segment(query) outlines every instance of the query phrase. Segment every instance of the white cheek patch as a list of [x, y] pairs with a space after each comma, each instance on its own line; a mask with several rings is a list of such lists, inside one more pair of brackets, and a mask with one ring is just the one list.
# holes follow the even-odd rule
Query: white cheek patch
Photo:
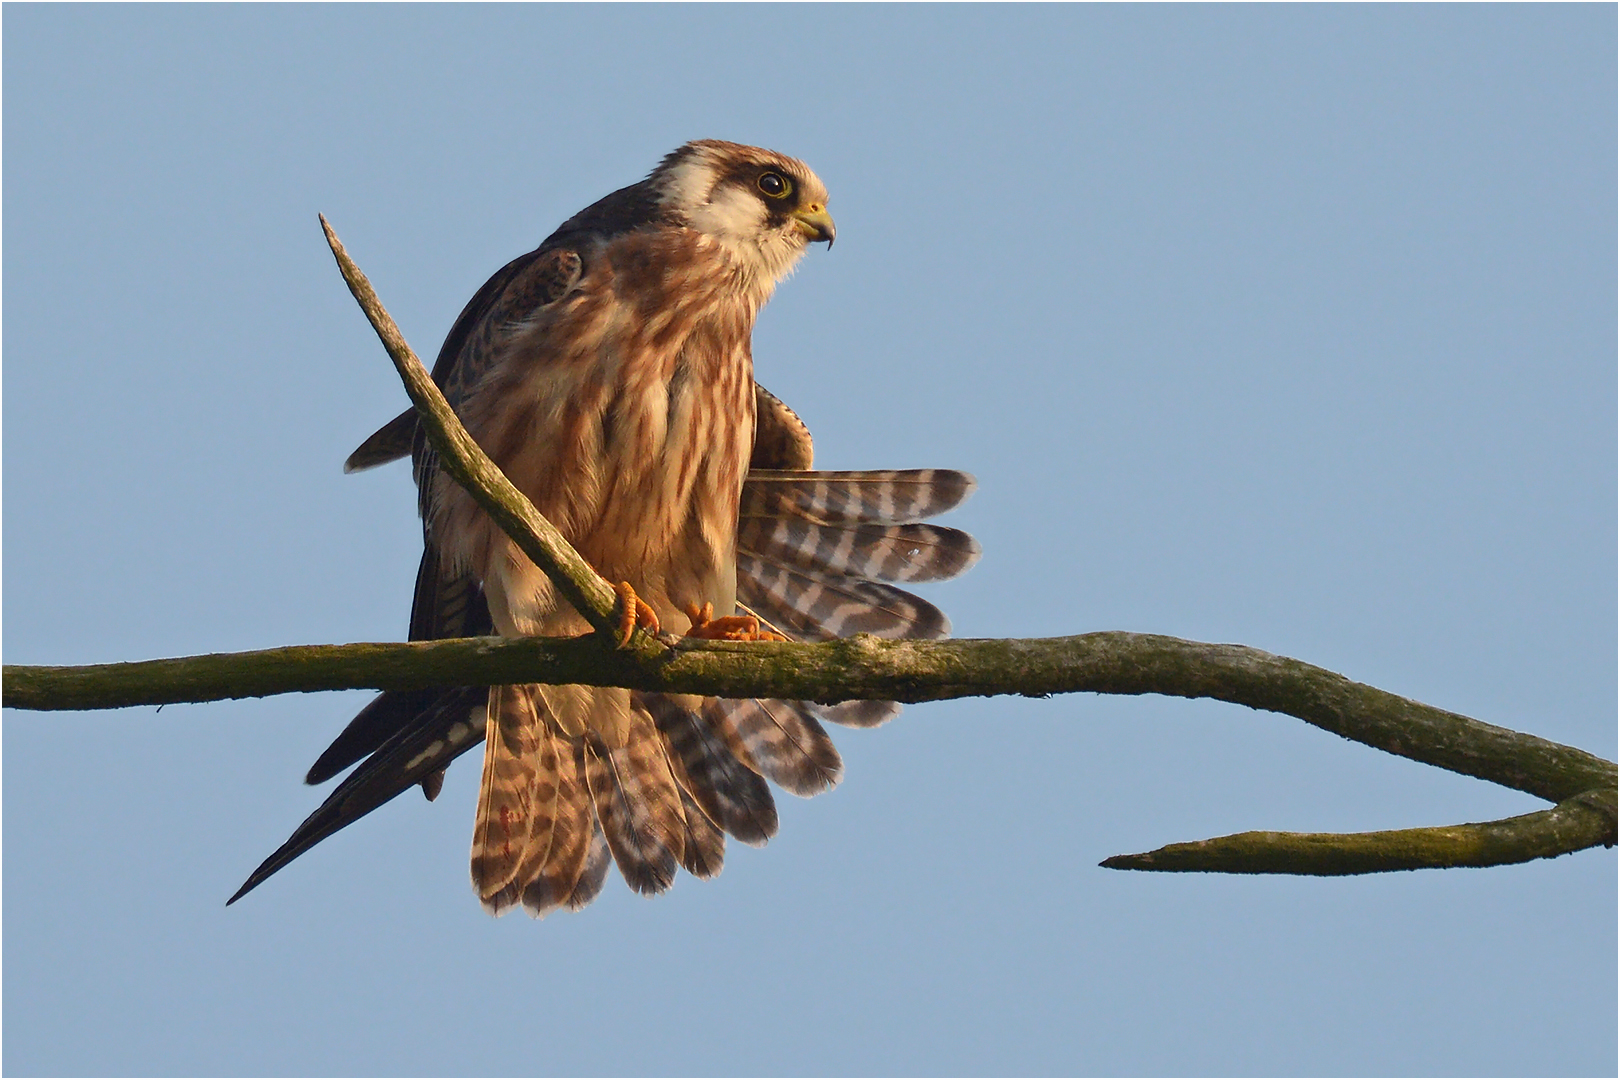
[[705, 203], [711, 190], [718, 180], [718, 175], [704, 155], [693, 154], [671, 168], [662, 184], [664, 204], [683, 210]]
[[766, 209], [759, 197], [735, 184], [727, 184], [712, 193], [711, 200], [690, 212], [689, 219], [693, 227], [729, 246], [751, 241], [756, 243], [763, 230], [766, 218]]
[[769, 229], [767, 208], [757, 194], [741, 185], [727, 184], [715, 192], [710, 202], [688, 216], [692, 226], [714, 240], [746, 273], [749, 279], [765, 290], [765, 296], [793, 267], [805, 250], [805, 240], [795, 225], [790, 223]]

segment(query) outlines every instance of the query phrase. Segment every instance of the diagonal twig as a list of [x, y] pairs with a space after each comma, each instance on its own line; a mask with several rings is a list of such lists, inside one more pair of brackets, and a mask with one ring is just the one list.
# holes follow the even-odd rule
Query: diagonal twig
[[611, 637], [616, 631], [616, 593], [493, 463], [461, 425], [454, 412], [381, 303], [368, 279], [351, 259], [324, 215], [319, 216], [322, 229], [347, 285], [390, 356], [419, 415], [427, 437], [439, 455], [440, 466], [473, 496], [508, 537], [554, 582], [562, 594], [596, 630]]

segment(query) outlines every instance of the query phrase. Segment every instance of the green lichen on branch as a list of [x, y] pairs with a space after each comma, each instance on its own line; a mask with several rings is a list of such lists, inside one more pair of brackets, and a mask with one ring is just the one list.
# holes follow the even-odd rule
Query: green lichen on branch
[[1615, 783], [1615, 765], [1577, 749], [1479, 721], [1378, 690], [1313, 665], [1242, 646], [1200, 643], [1156, 635], [1104, 632], [1062, 638], [888, 642], [864, 636], [819, 644], [686, 642], [645, 655], [605, 648], [598, 636], [569, 639], [477, 639], [300, 647], [76, 668], [6, 666], [3, 693], [6, 706], [33, 709], [95, 709], [356, 688], [399, 690], [436, 686], [518, 683], [582, 683], [730, 697], [761, 697], [827, 701], [867, 698], [912, 702], [990, 695], [1042, 696], [1077, 692], [1210, 698], [1293, 716], [1353, 741], [1559, 802]]

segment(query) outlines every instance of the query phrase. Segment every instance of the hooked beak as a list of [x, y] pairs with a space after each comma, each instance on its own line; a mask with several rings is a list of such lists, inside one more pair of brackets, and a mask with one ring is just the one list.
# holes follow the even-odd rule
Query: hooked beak
[[833, 220], [821, 203], [811, 203], [793, 212], [792, 216], [809, 242], [825, 241], [831, 249], [835, 236], [835, 228]]

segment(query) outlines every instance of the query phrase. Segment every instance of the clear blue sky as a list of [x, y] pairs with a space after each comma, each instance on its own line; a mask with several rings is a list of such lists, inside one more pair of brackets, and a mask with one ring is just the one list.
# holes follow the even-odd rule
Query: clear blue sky
[[[987, 554], [971, 575], [932, 592], [967, 637], [1128, 629], [1250, 644], [1475, 717], [1616, 754], [1616, 15], [1614, 7], [28, 7], [4, 10], [4, 649], [6, 662], [85, 662], [403, 636], [419, 540], [406, 468], [343, 477], [340, 461], [405, 398], [322, 244], [314, 215], [326, 212], [420, 353], [430, 354], [477, 285], [571, 214], [695, 136], [760, 143], [807, 159], [829, 185], [840, 242], [812, 255], [761, 316], [758, 376], [807, 418], [825, 467], [953, 466], [977, 473], [981, 491], [948, 521], [977, 533]], [[811, 802], [782, 796], [782, 834], [763, 852], [734, 846], [722, 877], [644, 901], [615, 883], [582, 915], [489, 920], [470, 894], [466, 864], [477, 766], [463, 758], [433, 806], [411, 794], [327, 842], [228, 911], [224, 898], [321, 798], [300, 775], [366, 696], [337, 694], [84, 715], [4, 717], [4, 1070], [8, 1073], [1614, 1073], [1616, 1062], [1616, 865], [1611, 851], [1512, 868], [1327, 880], [1131, 875], [1096, 868], [1107, 855], [1251, 828], [1357, 830], [1487, 819], [1537, 809], [1537, 800], [1345, 743], [1292, 720], [1209, 702], [1081, 697], [930, 704], [875, 732], [840, 732], [845, 783]]]

